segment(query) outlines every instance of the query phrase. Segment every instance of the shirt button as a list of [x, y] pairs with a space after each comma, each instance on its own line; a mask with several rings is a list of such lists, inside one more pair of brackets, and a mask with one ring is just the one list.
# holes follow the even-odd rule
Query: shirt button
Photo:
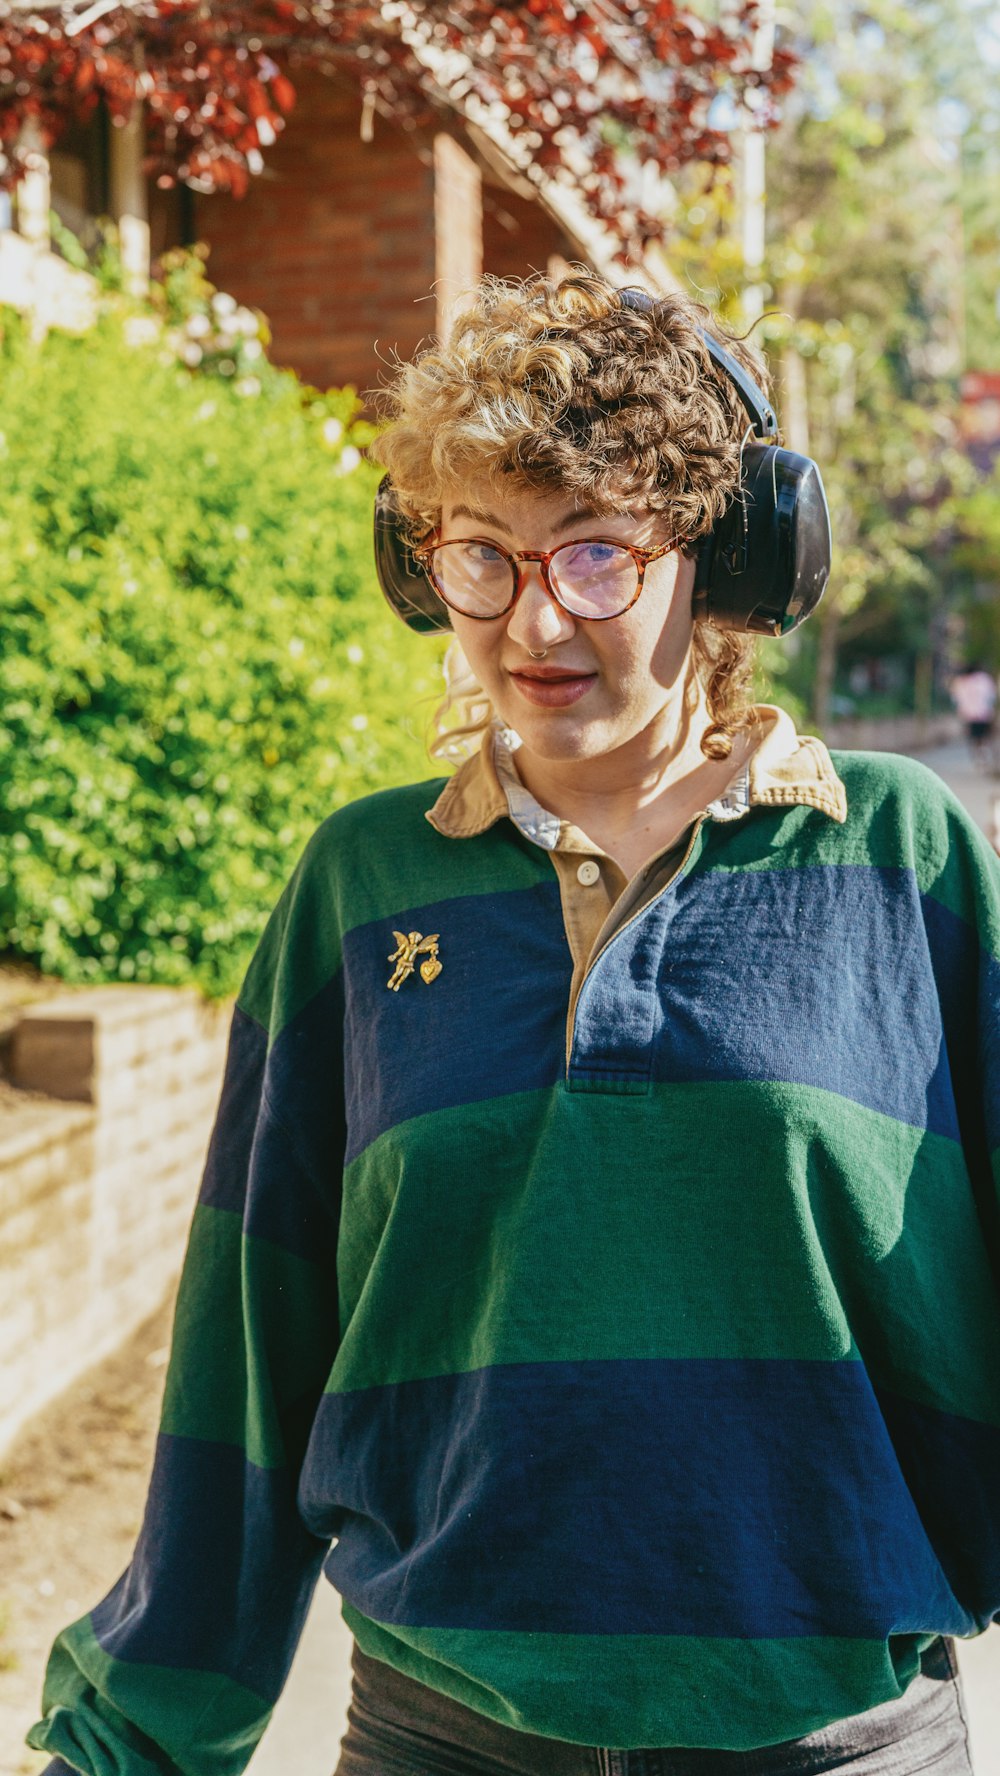
[[577, 878], [582, 886], [593, 886], [600, 878], [600, 867], [594, 860], [587, 860], [580, 864], [577, 871]]

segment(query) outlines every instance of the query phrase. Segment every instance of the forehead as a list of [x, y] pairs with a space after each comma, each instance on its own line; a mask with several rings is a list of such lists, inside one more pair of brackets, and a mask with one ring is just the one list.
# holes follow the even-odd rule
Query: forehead
[[528, 528], [535, 531], [542, 526], [548, 533], [570, 535], [596, 523], [605, 529], [629, 531], [649, 519], [650, 514], [639, 506], [624, 513], [613, 513], [561, 490], [505, 489], [473, 482], [445, 492], [442, 502], [442, 524], [463, 527], [476, 524], [502, 535], [523, 535]]

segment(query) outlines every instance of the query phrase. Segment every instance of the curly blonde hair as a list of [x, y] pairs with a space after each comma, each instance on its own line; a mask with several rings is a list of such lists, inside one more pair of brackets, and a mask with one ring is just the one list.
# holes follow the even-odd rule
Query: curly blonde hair
[[[706, 308], [680, 292], [655, 297], [650, 307], [623, 306], [616, 285], [582, 266], [557, 280], [539, 274], [521, 282], [485, 277], [455, 316], [446, 340], [401, 366], [380, 401], [388, 423], [369, 452], [388, 471], [415, 544], [438, 526], [445, 491], [473, 477], [506, 489], [568, 492], [593, 510], [620, 514], [639, 502], [651, 511], [669, 513], [671, 527], [692, 554], [723, 513], [738, 483], [747, 416], [730, 379], [713, 363], [701, 330], [719, 338], [766, 391], [766, 372], [755, 354]], [[701, 746], [708, 757], [724, 758], [750, 717], [754, 638], [696, 623], [693, 644], [695, 671], [704, 687], [710, 721]], [[432, 755], [453, 757], [471, 749], [487, 728], [494, 712], [455, 646], [450, 650], [449, 691], [437, 715]]]

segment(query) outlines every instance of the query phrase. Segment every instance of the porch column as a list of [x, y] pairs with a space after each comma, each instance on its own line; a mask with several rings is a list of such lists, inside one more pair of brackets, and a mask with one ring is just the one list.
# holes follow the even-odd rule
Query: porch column
[[48, 249], [50, 241], [49, 217], [51, 203], [49, 162], [36, 118], [29, 118], [24, 124], [21, 134], [21, 145], [29, 154], [29, 168], [16, 187], [17, 233], [41, 250]]
[[137, 100], [127, 123], [112, 128], [110, 177], [112, 214], [118, 226], [121, 253], [127, 288], [135, 295], [142, 295], [148, 287], [150, 264], [150, 237], [146, 180], [142, 165], [144, 153], [144, 124], [142, 103]]
[[479, 166], [454, 137], [442, 132], [434, 138], [435, 261], [436, 327], [439, 340], [445, 336], [456, 300], [480, 279], [483, 268], [483, 242], [481, 176]]

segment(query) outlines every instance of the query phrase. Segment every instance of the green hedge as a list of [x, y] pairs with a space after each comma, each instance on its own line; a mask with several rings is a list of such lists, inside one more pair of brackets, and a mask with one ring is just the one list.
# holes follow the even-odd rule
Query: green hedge
[[423, 747], [429, 715], [440, 689], [440, 645], [409, 635], [383, 605], [372, 570], [370, 527], [375, 475], [352, 444], [353, 394], [312, 396], [289, 374], [266, 369], [253, 391], [182, 370], [160, 342], [130, 343], [128, 324], [112, 313], [84, 338], [53, 334], [39, 346], [10, 315], [4, 316], [0, 366], [0, 949], [73, 982], [120, 980], [199, 984], [211, 994], [233, 991], [269, 909], [311, 830], [332, 808], [370, 789], [434, 774]]

